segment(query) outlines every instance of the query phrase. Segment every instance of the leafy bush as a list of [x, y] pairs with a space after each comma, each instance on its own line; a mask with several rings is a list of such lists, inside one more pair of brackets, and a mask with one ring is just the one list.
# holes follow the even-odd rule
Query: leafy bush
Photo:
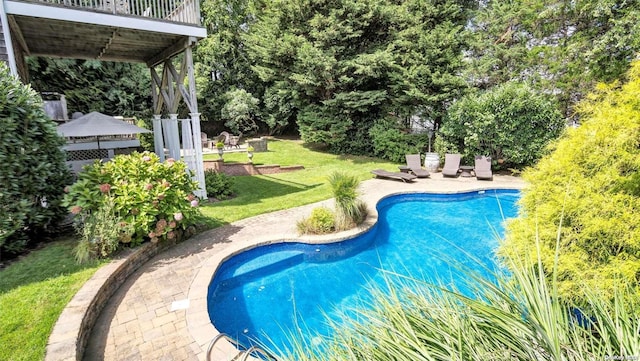
[[313, 209], [310, 217], [300, 220], [297, 224], [298, 233], [305, 234], [311, 233], [314, 234], [324, 234], [333, 232], [335, 229], [335, 216], [331, 210], [325, 207], [320, 207]]
[[259, 111], [259, 100], [243, 89], [236, 89], [227, 92], [225, 95], [226, 102], [221, 111], [222, 118], [226, 120], [225, 125], [231, 129], [233, 133], [253, 133], [258, 130], [258, 126], [256, 122], [256, 116]]
[[542, 155], [546, 145], [559, 136], [565, 127], [565, 124], [555, 100], [550, 96], [537, 92], [525, 84], [510, 82], [480, 94], [470, 94], [455, 102], [449, 109], [447, 119], [443, 124], [436, 140], [436, 148], [439, 153], [460, 153], [468, 164], [473, 163], [474, 155], [486, 155], [492, 158], [497, 169], [515, 168], [520, 169], [534, 164]]
[[43, 240], [46, 234], [54, 231], [58, 222], [66, 216], [66, 209], [61, 205], [64, 187], [72, 180], [65, 163], [65, 155], [61, 148], [65, 141], [57, 135], [55, 124], [45, 115], [41, 98], [30, 88], [11, 75], [5, 64], [0, 61], [0, 139], [0, 162], [2, 166], [0, 173], [0, 208], [2, 212], [0, 219], [0, 259], [4, 253], [16, 254], [23, 251], [30, 241]]
[[105, 231], [110, 227], [118, 229], [118, 239], [121, 244], [139, 245], [145, 238], [157, 243], [160, 239], [175, 239], [188, 227], [197, 223], [199, 219], [198, 201], [193, 193], [199, 186], [192, 178], [184, 162], [168, 159], [162, 164], [156, 154], [144, 152], [127, 155], [119, 155], [109, 162], [103, 163], [97, 161], [79, 174], [77, 182], [70, 187], [64, 202], [72, 213], [77, 215], [77, 219], [90, 229], [83, 229], [83, 241], [92, 254], [106, 256], [115, 249], [110, 244], [113, 240], [114, 233]]
[[230, 177], [223, 173], [218, 172], [213, 169], [207, 169], [204, 173], [206, 190], [208, 197], [214, 197], [220, 199], [224, 199], [230, 196], [233, 192], [233, 178]]
[[426, 150], [426, 146], [428, 143], [428, 134], [408, 134], [399, 127], [397, 121], [388, 119], [390, 120], [378, 120], [369, 132], [373, 146], [375, 156], [395, 162], [404, 163], [406, 154], [411, 154], [420, 153]]
[[365, 203], [358, 198], [357, 189], [359, 185], [359, 181], [357, 177], [340, 172], [334, 172], [329, 177], [329, 181], [336, 203], [336, 229], [341, 230], [348, 229], [360, 224], [366, 219], [368, 211]]
[[550, 270], [555, 260], [553, 246], [561, 225], [561, 243], [558, 259], [558, 278], [561, 296], [574, 300], [579, 299], [583, 286], [599, 289], [610, 296], [615, 285], [627, 282], [636, 288], [635, 298], [640, 296], [638, 277], [640, 271], [640, 157], [640, 63], [636, 62], [630, 72], [630, 81], [623, 85], [599, 86], [598, 91], [580, 104], [579, 111], [582, 117], [582, 126], [568, 131], [553, 147], [551, 154], [541, 160], [537, 166], [524, 172], [523, 176], [531, 185], [522, 197], [522, 216], [509, 224], [506, 241], [500, 250], [503, 255], [532, 257], [536, 254], [533, 238], [540, 238], [543, 266]]

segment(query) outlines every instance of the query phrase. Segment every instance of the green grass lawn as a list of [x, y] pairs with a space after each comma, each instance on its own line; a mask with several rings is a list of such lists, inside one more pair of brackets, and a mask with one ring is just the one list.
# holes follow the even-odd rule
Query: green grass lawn
[[[370, 157], [328, 154], [305, 147], [301, 142], [288, 140], [269, 140], [268, 147], [269, 151], [264, 153], [254, 153], [253, 164], [278, 164], [282, 166], [299, 165], [305, 166], [303, 170], [271, 175], [234, 177], [236, 196], [229, 200], [211, 203], [203, 203], [202, 211], [211, 223], [210, 226], [216, 226], [263, 213], [290, 208], [327, 199], [332, 197], [327, 178], [334, 171], [347, 172], [363, 180], [372, 178], [370, 170], [377, 168], [391, 170], [398, 169], [396, 164]], [[246, 152], [224, 153], [224, 159], [226, 163], [247, 161]], [[204, 159], [218, 159], [218, 154], [207, 154]]]
[[103, 262], [94, 262], [89, 264], [79, 265], [75, 262], [72, 251], [76, 241], [71, 238], [54, 242], [41, 249], [30, 253], [0, 272], [0, 360], [40, 360], [44, 358], [46, 344], [50, 333], [62, 310], [80, 288], [95, 272]]
[[[49, 335], [62, 310], [81, 286], [91, 277], [103, 262], [97, 262], [87, 265], [77, 265], [72, 252], [76, 239], [64, 239], [50, 244], [29, 254], [0, 272], [0, 360], [43, 360]], [[254, 154], [254, 164], [303, 165], [305, 170], [266, 176], [235, 176], [234, 198], [218, 202], [203, 202], [201, 208], [210, 227], [215, 227], [248, 217], [272, 211], [294, 207], [330, 198], [331, 193], [327, 180], [328, 175], [335, 171], [349, 172], [363, 180], [373, 177], [369, 172], [373, 168], [397, 169], [395, 164], [368, 157], [332, 155], [305, 147], [301, 142], [289, 140], [269, 140], [269, 152]], [[228, 153], [224, 155], [225, 162], [247, 162], [246, 153]], [[217, 154], [206, 155], [205, 159], [218, 159]]]

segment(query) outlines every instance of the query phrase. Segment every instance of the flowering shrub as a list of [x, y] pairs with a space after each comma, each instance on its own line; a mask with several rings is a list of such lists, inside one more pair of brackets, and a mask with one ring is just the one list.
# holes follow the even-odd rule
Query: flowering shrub
[[[77, 183], [68, 188], [64, 201], [70, 212], [77, 215], [80, 222], [96, 227], [97, 218], [111, 219], [109, 227], [117, 228], [118, 232], [104, 233], [111, 235], [107, 239], [97, 236], [95, 232], [82, 232], [84, 242], [95, 245], [93, 252], [104, 257], [114, 250], [113, 247], [103, 247], [104, 243], [114, 242], [112, 238], [117, 237], [119, 243], [137, 245], [147, 238], [154, 243], [164, 239], [174, 239], [184, 230], [197, 222], [200, 215], [198, 201], [193, 193], [198, 187], [197, 182], [193, 181], [184, 162], [168, 159], [162, 164], [156, 154], [144, 152], [117, 156], [111, 161], [104, 163], [96, 162], [79, 174]], [[110, 217], [105, 217], [104, 212], [110, 213]], [[101, 229], [99, 224], [96, 229]]]

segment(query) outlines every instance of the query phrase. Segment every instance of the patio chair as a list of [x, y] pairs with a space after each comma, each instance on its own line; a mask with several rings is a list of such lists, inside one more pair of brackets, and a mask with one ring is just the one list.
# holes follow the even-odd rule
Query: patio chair
[[442, 171], [443, 176], [450, 177], [457, 177], [459, 170], [460, 172], [460, 168], [461, 154], [445, 154], [445, 162]]
[[372, 174], [379, 178], [386, 178], [402, 180], [404, 182], [412, 182], [417, 176], [413, 174], [406, 173], [400, 172], [394, 172], [386, 171], [382, 169], [376, 169], [371, 171]]
[[213, 140], [208, 139], [207, 133], [201, 132], [201, 143], [203, 148], [213, 149]]
[[484, 156], [475, 156], [475, 167], [474, 169], [477, 180], [492, 180], [493, 176], [491, 168], [491, 158]]
[[240, 134], [236, 136], [232, 135], [230, 136], [229, 143], [229, 147], [241, 148], [240, 147], [240, 139], [242, 135], [242, 133], [240, 133]]
[[230, 137], [231, 137], [230, 133], [224, 131], [220, 133], [217, 138], [217, 141], [222, 142], [224, 143], [225, 147], [229, 146], [230, 142]]
[[430, 176], [430, 174], [428, 170], [422, 168], [421, 163], [421, 158], [420, 154], [406, 154], [406, 160], [407, 166], [411, 172], [419, 178], [426, 178]]

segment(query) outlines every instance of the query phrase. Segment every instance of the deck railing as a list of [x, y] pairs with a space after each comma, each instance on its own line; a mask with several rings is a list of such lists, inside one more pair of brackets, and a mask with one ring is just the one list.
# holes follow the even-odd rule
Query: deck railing
[[51, 4], [83, 10], [89, 10], [120, 15], [130, 15], [149, 18], [196, 25], [200, 25], [200, 15], [199, 0], [28, 0], [31, 2]]

